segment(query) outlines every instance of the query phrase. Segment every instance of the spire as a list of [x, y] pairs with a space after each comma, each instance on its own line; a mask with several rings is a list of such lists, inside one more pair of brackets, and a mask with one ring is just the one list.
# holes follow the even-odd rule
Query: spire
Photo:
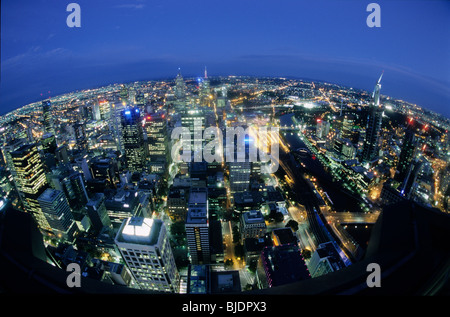
[[206, 80], [207, 76], [207, 69], [205, 65], [204, 77]]
[[372, 95], [373, 101], [375, 106], [379, 106], [380, 102], [380, 98], [381, 82], [382, 77], [384, 73], [384, 69], [379, 79], [376, 84]]
[[384, 73], [384, 70], [383, 70], [377, 83], [378, 84], [380, 84], [382, 77]]

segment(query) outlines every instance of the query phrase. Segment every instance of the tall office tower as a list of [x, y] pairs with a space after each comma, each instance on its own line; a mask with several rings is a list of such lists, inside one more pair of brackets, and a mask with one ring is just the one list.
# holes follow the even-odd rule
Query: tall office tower
[[229, 162], [229, 173], [230, 189], [232, 193], [246, 191], [248, 190], [250, 182], [251, 166], [251, 162], [245, 161], [247, 162]]
[[18, 179], [17, 174], [11, 154], [14, 151], [18, 149], [23, 145], [24, 145], [25, 141], [24, 139], [13, 139], [3, 145], [2, 150], [3, 158], [6, 165], [6, 167], [10, 174], [12, 179], [12, 183], [19, 197], [18, 197], [20, 201], [23, 205], [23, 197], [20, 188], [20, 183], [18, 183]]
[[100, 105], [99, 103], [96, 103], [92, 105], [92, 119], [96, 121], [97, 121], [101, 120]]
[[121, 118], [122, 127], [123, 145], [128, 168], [132, 172], [141, 172], [145, 169], [147, 150], [144, 138], [142, 122], [139, 109], [136, 107], [130, 107], [123, 110]]
[[48, 188], [38, 197], [38, 202], [55, 236], [59, 239], [71, 242], [74, 239], [77, 229], [72, 213], [66, 198], [62, 191]]
[[105, 206], [105, 195], [102, 193], [95, 193], [87, 203], [85, 206], [88, 215], [93, 227], [94, 231], [98, 233], [102, 231], [103, 228], [112, 228], [112, 224]]
[[209, 264], [211, 260], [210, 252], [208, 211], [207, 188], [192, 188], [189, 197], [187, 217], [185, 224], [188, 247], [191, 260], [191, 264]]
[[321, 119], [317, 119], [316, 130], [316, 136], [319, 138], [326, 138], [330, 130], [330, 123]]
[[182, 78], [180, 67], [178, 70], [178, 73], [175, 80], [175, 97], [179, 100], [184, 100], [186, 96], [186, 86], [183, 77]]
[[54, 133], [53, 120], [51, 112], [51, 108], [52, 106], [50, 100], [46, 100], [42, 102], [43, 121], [44, 131], [45, 132], [47, 132]]
[[150, 160], [151, 172], [157, 173], [161, 173], [165, 172], [168, 161], [168, 139], [167, 122], [164, 114], [160, 115], [153, 114], [153, 115], [148, 114], [144, 118], [144, 129], [147, 136], [148, 153]]
[[78, 149], [84, 151], [82, 150], [86, 151], [88, 148], [86, 133], [85, 129], [85, 125], [81, 123], [77, 123], [73, 125], [74, 133], [75, 133], [75, 137]]
[[124, 220], [115, 238], [115, 242], [122, 256], [134, 278], [142, 289], [176, 293], [179, 293], [179, 284], [180, 278], [177, 270], [164, 223], [159, 219], [154, 219], [139, 217], [131, 217]]
[[112, 103], [111, 104], [111, 118], [114, 138], [117, 145], [117, 151], [121, 152], [122, 153], [124, 152], [123, 145], [123, 137], [121, 119], [121, 115], [123, 111], [125, 108], [124, 104], [119, 102], [114, 102]]
[[17, 150], [10, 153], [14, 166], [16, 172], [15, 179], [22, 197], [25, 210], [33, 216], [41, 230], [44, 234], [53, 232], [38, 202], [38, 198], [49, 186], [46, 179], [43, 163], [37, 148], [36, 144], [26, 144], [17, 149]]
[[358, 143], [358, 139], [359, 135], [358, 136], [358, 131], [355, 130], [354, 127], [356, 123], [356, 117], [353, 115], [349, 114], [345, 114], [343, 118], [343, 120], [341, 132], [340, 137], [343, 139], [347, 139], [351, 141], [352, 143], [356, 145]]
[[42, 149], [44, 153], [52, 154], [54, 155], [57, 148], [57, 145], [55, 135], [49, 132], [48, 132], [44, 134], [43, 135], [41, 141]]
[[136, 103], [136, 94], [137, 94], [136, 90], [132, 87], [131, 87], [128, 92], [128, 98], [127, 102], [132, 105], [135, 105]]
[[181, 119], [181, 123], [183, 127], [187, 127], [189, 130], [190, 136], [181, 136], [184, 138], [190, 138], [191, 142], [191, 146], [190, 150], [192, 150], [195, 158], [196, 154], [202, 153], [203, 147], [203, 133], [205, 126], [205, 116], [202, 110], [197, 108], [187, 110], [182, 114]]
[[72, 172], [69, 177], [71, 191], [72, 195], [68, 195], [69, 205], [75, 210], [79, 210], [85, 205], [89, 198], [87, 193], [86, 188], [85, 182], [83, 178], [83, 174], [79, 172]]
[[102, 100], [98, 102], [98, 104], [100, 115], [100, 119], [105, 121], [110, 119], [111, 115], [111, 108], [110, 103], [106, 100]]
[[67, 167], [67, 165], [60, 165], [51, 171], [48, 176], [49, 181], [52, 188], [62, 191], [65, 195], [69, 204], [72, 209], [77, 211], [81, 210], [88, 201], [88, 197], [83, 178], [81, 173], [75, 171], [71, 168]]
[[119, 93], [121, 102], [127, 103], [128, 101], [129, 96], [127, 87], [126, 86], [122, 86], [122, 88], [121, 88]]
[[413, 131], [409, 127], [405, 133], [405, 134], [397, 168], [396, 174], [394, 178], [397, 182], [398, 180], [401, 184], [407, 178], [410, 168], [412, 161], [413, 161], [417, 145], [416, 139]]
[[207, 70], [205, 65], [204, 77], [199, 81], [200, 87], [199, 95], [200, 99], [200, 104], [206, 106], [210, 104], [210, 92], [211, 94], [210, 88], [210, 84], [209, 80], [207, 76]]
[[368, 117], [367, 116], [366, 132], [361, 159], [363, 163], [367, 163], [372, 161], [378, 157], [379, 145], [379, 140], [381, 128], [383, 108], [380, 104], [380, 95], [382, 74], [379, 79], [372, 94], [373, 102], [370, 106]]

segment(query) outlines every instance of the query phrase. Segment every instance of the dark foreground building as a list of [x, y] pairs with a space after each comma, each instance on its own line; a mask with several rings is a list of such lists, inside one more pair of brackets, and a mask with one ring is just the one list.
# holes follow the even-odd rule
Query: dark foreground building
[[[450, 227], [450, 215], [436, 210], [423, 207], [415, 203], [405, 202], [394, 205], [386, 206], [373, 228], [366, 254], [362, 260], [340, 270], [318, 277], [265, 289], [243, 292], [241, 294], [257, 295], [280, 294], [303, 295], [333, 295], [337, 294], [354, 295], [439, 295], [450, 294], [448, 277], [450, 272], [450, 246], [448, 242]], [[52, 265], [42, 242], [42, 237], [32, 217], [28, 214], [6, 207], [0, 213], [0, 291], [4, 293], [61, 293], [102, 294], [157, 294], [150, 291], [141, 291], [115, 285], [111, 285], [81, 276], [81, 288], [69, 288], [65, 282], [69, 273]], [[367, 267], [370, 263], [377, 263], [381, 268], [381, 287], [368, 287], [366, 281], [368, 276]]]

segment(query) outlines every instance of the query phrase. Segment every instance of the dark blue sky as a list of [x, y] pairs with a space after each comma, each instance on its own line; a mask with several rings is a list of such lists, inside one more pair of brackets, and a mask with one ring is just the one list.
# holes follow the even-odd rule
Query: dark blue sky
[[[249, 75], [290, 76], [325, 80], [371, 91], [382, 70], [384, 70], [382, 93], [421, 105], [450, 117], [450, 1], [425, 0], [415, 1], [398, 0], [378, 1], [348, 0], [344, 1], [262, 0], [105, 0], [101, 1], [87, 0], [2, 0], [1, 5], [1, 59], [0, 114], [43, 98], [40, 94], [53, 96], [63, 93], [113, 83], [175, 76], [179, 66], [185, 76], [200, 76], [206, 64], [209, 75]], [[377, 2], [381, 8], [381, 28], [368, 28], [366, 6], [371, 2]], [[81, 28], [68, 28], [66, 7], [72, 1], [81, 6]]]

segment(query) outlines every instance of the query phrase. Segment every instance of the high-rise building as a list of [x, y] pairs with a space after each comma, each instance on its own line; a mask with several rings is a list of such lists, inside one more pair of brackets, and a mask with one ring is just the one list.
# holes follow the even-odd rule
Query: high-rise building
[[330, 130], [330, 123], [321, 119], [317, 119], [316, 130], [316, 136], [319, 138], [325, 138], [328, 134]]
[[53, 120], [51, 110], [52, 105], [51, 104], [50, 100], [46, 100], [42, 102], [43, 121], [44, 131], [45, 132], [47, 132], [54, 133]]
[[108, 215], [105, 205], [105, 195], [102, 193], [95, 193], [88, 202], [85, 206], [88, 215], [91, 221], [93, 229], [97, 232], [100, 232], [103, 228], [107, 227], [112, 227], [111, 221]]
[[110, 103], [106, 100], [102, 100], [98, 103], [100, 115], [101, 120], [109, 120], [111, 116], [111, 108]]
[[25, 210], [33, 216], [43, 233], [51, 233], [52, 231], [48, 221], [43, 213], [38, 201], [39, 196], [49, 187], [47, 182], [43, 163], [36, 144], [25, 144], [16, 150], [10, 153], [13, 163], [16, 175], [14, 180], [18, 186], [21, 195]]
[[202, 153], [203, 147], [203, 133], [205, 126], [205, 115], [203, 111], [197, 107], [193, 109], [185, 110], [181, 117], [181, 121], [182, 127], [185, 127], [189, 129], [189, 135], [183, 135], [182, 138], [191, 139], [191, 148], [185, 150], [191, 150], [195, 158], [196, 154]]
[[206, 264], [210, 263], [210, 254], [208, 210], [207, 192], [207, 188], [192, 188], [189, 197], [187, 217], [185, 225], [189, 252], [192, 264]]
[[62, 191], [48, 188], [38, 197], [38, 201], [43, 213], [46, 217], [51, 228], [56, 237], [59, 239], [67, 241], [73, 241], [77, 228], [70, 208], [66, 198]]
[[204, 76], [204, 77], [199, 79], [199, 83], [200, 89], [199, 94], [200, 100], [200, 104], [205, 106], [209, 105], [210, 101], [211, 101], [210, 96], [211, 93], [210, 88], [210, 83], [209, 79], [207, 75], [207, 69], [205, 65]]
[[354, 115], [350, 114], [345, 114], [343, 117], [341, 133], [340, 134], [341, 138], [350, 140], [354, 145], [357, 145], [359, 137], [359, 133], [355, 128], [356, 122], [356, 118]]
[[267, 230], [264, 217], [261, 212], [262, 211], [256, 210], [252, 210], [247, 212], [242, 213], [241, 218], [240, 227], [241, 237], [242, 239], [253, 238], [263, 238]]
[[78, 149], [81, 150], [87, 150], [88, 148], [88, 143], [86, 133], [85, 125], [82, 123], [77, 123], [73, 125], [73, 126], [75, 137]]
[[157, 115], [155, 114], [152, 115], [148, 114], [144, 118], [144, 129], [147, 136], [148, 154], [149, 154], [150, 162], [151, 172], [157, 173], [161, 173], [165, 171], [168, 160], [168, 139], [167, 122], [164, 114]]
[[186, 97], [186, 86], [183, 77], [182, 78], [180, 67], [178, 70], [178, 73], [175, 80], [175, 97], [179, 100], [184, 100]]
[[132, 172], [142, 172], [146, 167], [147, 151], [147, 147], [144, 141], [142, 122], [139, 109], [136, 107], [129, 107], [122, 111], [121, 121], [122, 127], [123, 145], [128, 168]]
[[180, 278], [177, 270], [164, 223], [159, 219], [153, 219], [141, 217], [131, 217], [124, 220], [115, 238], [115, 242], [125, 262], [141, 289], [177, 293], [179, 292], [179, 284]]
[[120, 102], [114, 102], [112, 103], [111, 104], [111, 122], [113, 130], [113, 134], [116, 144], [117, 148], [117, 152], [118, 151], [122, 153], [124, 152], [123, 145], [123, 135], [122, 130], [121, 117], [122, 113], [125, 108], [124, 104]]
[[252, 162], [229, 162], [229, 173], [230, 189], [232, 193], [246, 191], [249, 189], [251, 169]]
[[375, 87], [374, 91], [372, 95], [373, 101], [369, 108], [369, 112], [367, 117], [366, 128], [366, 132], [363, 149], [361, 157], [362, 162], [366, 163], [370, 162], [374, 160], [378, 157], [379, 153], [379, 140], [381, 128], [383, 108], [380, 104], [380, 95], [382, 74], [379, 79]]
[[413, 131], [409, 128], [405, 131], [405, 136], [403, 140], [402, 149], [400, 154], [399, 161], [397, 167], [397, 171], [394, 179], [402, 183], [407, 177], [410, 169], [410, 166], [413, 160], [417, 145], [416, 139]]
[[54, 155], [57, 148], [57, 145], [55, 135], [49, 132], [46, 132], [48, 133], [43, 134], [41, 141], [42, 149], [45, 154], [52, 154]]
[[2, 150], [3, 158], [7, 168], [12, 178], [12, 182], [16, 190], [19, 195], [19, 200], [22, 201], [22, 197], [20, 189], [20, 184], [18, 181], [17, 172], [16, 172], [13, 160], [11, 156], [11, 153], [15, 151], [21, 147], [25, 143], [24, 139], [13, 139], [3, 145]]
[[262, 289], [292, 283], [311, 278], [311, 276], [299, 248], [296, 244], [285, 244], [280, 246], [266, 247], [262, 250], [257, 269], [256, 280], [258, 287]]

